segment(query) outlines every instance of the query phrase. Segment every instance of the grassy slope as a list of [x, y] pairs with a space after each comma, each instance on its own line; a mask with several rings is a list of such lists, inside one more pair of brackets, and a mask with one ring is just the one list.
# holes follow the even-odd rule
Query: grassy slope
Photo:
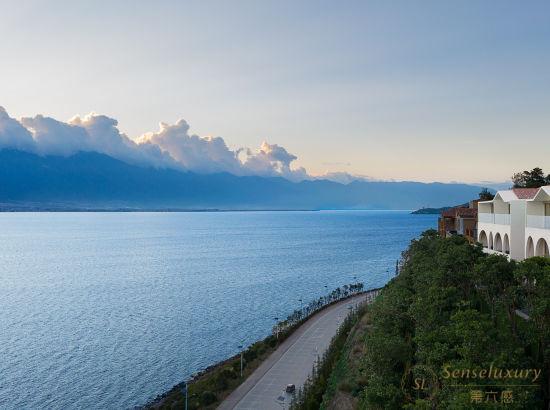
[[365, 335], [368, 330], [370, 317], [368, 309], [367, 311], [353, 328], [346, 342], [345, 348], [332, 373], [328, 382], [328, 386], [323, 399], [321, 410], [350, 410], [356, 408], [358, 404], [358, 396], [366, 384], [366, 380], [361, 374], [362, 368], [361, 361], [364, 354], [365, 343]]

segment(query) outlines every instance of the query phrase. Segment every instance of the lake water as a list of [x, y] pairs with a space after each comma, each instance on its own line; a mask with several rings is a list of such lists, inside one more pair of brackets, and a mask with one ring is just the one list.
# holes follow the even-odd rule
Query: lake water
[[381, 286], [393, 276], [395, 261], [411, 240], [426, 229], [436, 227], [435, 215], [411, 215], [407, 212], [365, 211], [336, 211], [328, 212], [124, 213], [0, 213], [0, 409], [119, 409], [142, 405], [198, 370], [236, 353], [238, 344], [247, 345], [269, 334], [276, 316], [284, 317], [300, 305], [299, 299], [309, 300], [320, 296], [326, 290], [352, 282], [355, 275], [369, 288]]

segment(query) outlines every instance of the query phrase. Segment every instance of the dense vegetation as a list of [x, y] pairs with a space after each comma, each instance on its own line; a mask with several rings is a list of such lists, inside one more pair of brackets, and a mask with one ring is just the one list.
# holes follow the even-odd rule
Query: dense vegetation
[[[444, 239], [431, 229], [414, 241], [404, 254], [400, 273], [388, 284], [351, 331], [345, 333], [346, 341], [337, 340], [337, 345], [319, 368], [316, 380], [311, 381], [309, 402], [302, 397], [300, 409], [401, 409], [469, 409], [473, 408], [544, 409], [549, 405], [550, 341], [550, 259], [534, 258], [518, 263], [509, 261], [502, 256], [484, 254], [480, 247], [470, 245], [464, 238], [457, 236]], [[509, 369], [541, 369], [540, 377], [533, 383], [531, 377], [525, 380], [513, 379], [446, 379], [445, 366], [449, 369]], [[512, 391], [511, 402], [502, 405], [502, 391]], [[471, 402], [476, 391], [483, 394], [481, 403]], [[414, 382], [422, 379], [426, 381], [423, 390]], [[518, 315], [518, 311], [528, 314], [528, 320]], [[319, 386], [324, 386], [324, 391], [319, 394]], [[532, 387], [517, 387], [526, 383]]]
[[[382, 292], [369, 312], [370, 323], [366, 332], [362, 375], [365, 387], [360, 399], [360, 408], [457, 408], [472, 408], [471, 389], [450, 386], [454, 384], [495, 384], [494, 380], [482, 379], [463, 381], [442, 378], [442, 370], [446, 364], [454, 369], [480, 369], [494, 366], [503, 369], [543, 369], [536, 388], [492, 387], [500, 395], [502, 390], [513, 390], [514, 399], [506, 408], [547, 408], [549, 395], [548, 385], [550, 360], [550, 259], [532, 258], [520, 263], [510, 262], [504, 257], [483, 254], [481, 248], [472, 246], [462, 237], [440, 238], [435, 231], [426, 231], [404, 254], [404, 264], [399, 276], [392, 280]], [[415, 390], [414, 378], [427, 378], [426, 390]], [[526, 310], [531, 318], [527, 321], [515, 314], [520, 307]], [[497, 383], [501, 385], [524, 384], [520, 380], [502, 380]], [[480, 408], [493, 408], [499, 404], [483, 403], [475, 405]]]

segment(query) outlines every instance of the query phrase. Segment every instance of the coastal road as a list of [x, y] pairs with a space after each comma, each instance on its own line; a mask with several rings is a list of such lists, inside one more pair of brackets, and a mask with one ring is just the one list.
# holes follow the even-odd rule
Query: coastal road
[[293, 383], [296, 387], [296, 391], [303, 385], [311, 371], [318, 357], [322, 355], [329, 346], [331, 340], [349, 312], [349, 309], [364, 301], [371, 301], [378, 291], [372, 291], [337, 303], [315, 314], [299, 328], [287, 339], [234, 391], [227, 398], [217, 409], [222, 410], [238, 409], [243, 410], [275, 410], [288, 409], [292, 397], [284, 391], [287, 384]]

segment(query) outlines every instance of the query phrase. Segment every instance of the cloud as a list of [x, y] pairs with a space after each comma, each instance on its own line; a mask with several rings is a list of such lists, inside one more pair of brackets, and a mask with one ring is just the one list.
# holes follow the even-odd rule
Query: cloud
[[35, 142], [30, 132], [20, 123], [16, 120], [10, 117], [9, 116], [4, 108], [0, 106], [0, 149], [5, 148], [11, 148], [24, 151], [35, 152]]
[[117, 120], [106, 116], [92, 113], [83, 117], [77, 116], [65, 122], [41, 115], [21, 118], [19, 121], [10, 117], [4, 109], [0, 107], [0, 148], [11, 148], [46, 155], [70, 156], [80, 151], [91, 151], [105, 154], [125, 162], [137, 165], [179, 169], [202, 173], [228, 172], [237, 175], [254, 175], [285, 178], [296, 181], [312, 178], [304, 168], [291, 166], [298, 158], [280, 145], [263, 142], [257, 151], [249, 148], [229, 149], [222, 137], [202, 137], [189, 133], [190, 125], [182, 119], [173, 124], [160, 123], [159, 131], [146, 133], [134, 141], [119, 131]]
[[321, 176], [317, 177], [317, 179], [324, 179], [343, 184], [347, 185], [348, 184], [355, 181], [372, 181], [373, 179], [367, 176], [357, 175], [352, 174], [345, 172], [329, 172]]
[[[167, 154], [163, 153], [159, 147], [148, 144], [137, 144], [117, 129], [117, 121], [102, 115], [90, 114], [82, 118], [77, 115], [66, 123], [58, 121], [52, 118], [39, 115], [32, 117], [24, 117], [19, 122], [9, 117], [4, 121], [0, 118], [0, 127], [3, 122], [11, 123], [15, 122], [29, 134], [33, 143], [32, 149], [23, 149], [43, 155], [54, 155], [69, 156], [81, 151], [92, 151], [108, 155], [131, 164], [160, 167], [182, 168], [182, 167]], [[12, 144], [12, 148], [21, 149], [17, 144]]]
[[264, 141], [257, 152], [253, 152], [248, 149], [240, 151], [244, 154], [243, 166], [249, 173], [258, 175], [269, 176], [281, 176], [291, 180], [297, 181], [310, 178], [304, 168], [291, 169], [290, 164], [298, 158], [295, 155], [291, 154], [284, 148], [276, 144], [271, 145]]
[[169, 154], [162, 151], [161, 147], [147, 142], [138, 144], [119, 131], [117, 120], [103, 115], [99, 115], [91, 113], [82, 118], [78, 116], [73, 117], [69, 122], [72, 126], [77, 126], [83, 128], [87, 133], [89, 137], [89, 145], [93, 151], [99, 152], [113, 157], [129, 163], [141, 165], [151, 165], [157, 167], [182, 168], [182, 165], [175, 161]]
[[68, 156], [80, 151], [91, 151], [88, 135], [85, 129], [58, 121], [52, 118], [38, 115], [34, 117], [25, 117], [20, 120], [21, 125], [25, 127], [32, 135], [35, 142], [37, 152], [44, 155], [59, 155]]
[[242, 174], [241, 169], [242, 165], [239, 161], [235, 152], [229, 150], [224, 140], [220, 137], [200, 137], [196, 135], [189, 135], [189, 126], [185, 120], [179, 120], [175, 124], [171, 125], [164, 123], [160, 123], [160, 130], [157, 132], [144, 134], [138, 140], [139, 145], [150, 144], [159, 147], [162, 151], [167, 153], [185, 168], [192, 171], [205, 173], [226, 172], [237, 174]]

